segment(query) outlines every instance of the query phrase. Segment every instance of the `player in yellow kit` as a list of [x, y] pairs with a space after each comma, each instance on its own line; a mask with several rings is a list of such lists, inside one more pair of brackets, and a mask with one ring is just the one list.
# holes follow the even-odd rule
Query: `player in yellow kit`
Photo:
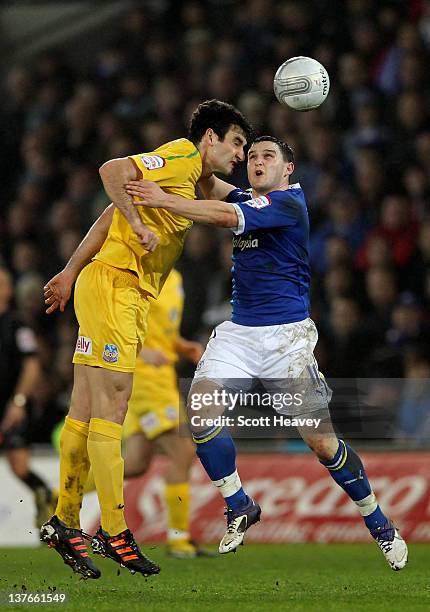
[[80, 271], [75, 290], [75, 310], [79, 325], [79, 334], [74, 357], [74, 384], [69, 412], [61, 435], [60, 448], [60, 493], [56, 513], [41, 529], [41, 539], [54, 548], [73, 569], [87, 577], [98, 578], [101, 574], [89, 558], [80, 526], [79, 512], [90, 463], [92, 468], [101, 510], [101, 526], [92, 540], [93, 551], [111, 558], [132, 571], [147, 575], [159, 572], [159, 567], [142, 554], [124, 520], [123, 482], [124, 465], [121, 453], [122, 426], [131, 392], [136, 359], [144, 342], [150, 295], [156, 298], [181, 251], [190, 222], [174, 214], [135, 207], [124, 187], [129, 181], [143, 177], [155, 181], [167, 192], [194, 200], [196, 181], [217, 172], [230, 175], [236, 164], [244, 159], [244, 149], [250, 130], [249, 124], [237, 109], [223, 102], [213, 100], [200, 104], [192, 115], [188, 138], [169, 142], [152, 152], [108, 161], [99, 170], [105, 189], [115, 208], [112, 220], [112, 208], [105, 210], [104, 220], [111, 219], [106, 239], [94, 249], [94, 242], [84, 240], [64, 270], [45, 286], [45, 300], [49, 307], [47, 312], [62, 308], [70, 295], [70, 288]]
[[169, 554], [179, 558], [195, 557], [199, 552], [190, 540], [190, 496], [189, 473], [196, 452], [190, 437], [178, 434], [178, 427], [182, 403], [177, 383], [175, 363], [180, 355], [196, 364], [204, 351], [200, 343], [186, 340], [179, 335], [183, 306], [183, 296], [182, 277], [178, 271], [172, 270], [158, 299], [151, 302], [148, 320], [148, 332], [143, 349], [137, 361], [133, 385], [133, 390], [124, 424], [125, 452], [125, 477], [140, 476], [148, 469], [154, 452], [158, 446], [169, 459], [166, 475], [165, 498], [168, 520], [167, 542]]
[[[175, 366], [179, 353], [184, 352], [197, 362], [203, 350], [200, 344], [186, 341], [180, 337], [179, 329], [183, 311], [183, 295], [182, 278], [178, 270], [172, 270], [169, 275], [158, 299], [151, 301], [148, 318], [148, 331], [144, 346], [137, 360], [132, 392], [124, 425], [124, 435], [130, 449], [130, 438], [136, 434], [143, 434], [145, 440], [151, 441], [156, 439], [163, 433], [177, 428], [180, 402], [180, 395], [178, 387]], [[130, 461], [125, 470], [126, 476], [140, 475], [144, 471], [143, 467], [148, 463], [148, 454], [154, 449], [149, 447], [138, 453], [129, 452], [126, 456], [134, 456], [135, 460]]]
[[[148, 330], [144, 346], [137, 360], [133, 383], [133, 389], [123, 427], [124, 447], [124, 477], [129, 478], [143, 475], [149, 467], [155, 451], [161, 449], [169, 460], [166, 476], [165, 497], [168, 519], [168, 551], [170, 555], [179, 558], [191, 558], [203, 553], [190, 541], [190, 495], [189, 472], [196, 453], [190, 437], [179, 434], [178, 429], [182, 403], [177, 383], [175, 364], [180, 355], [196, 364], [204, 351], [200, 343], [186, 340], [179, 335], [183, 308], [183, 290], [181, 274], [174, 268], [169, 275], [157, 300], [151, 300], [148, 318]], [[86, 492], [94, 490], [94, 481], [91, 471], [85, 488]]]

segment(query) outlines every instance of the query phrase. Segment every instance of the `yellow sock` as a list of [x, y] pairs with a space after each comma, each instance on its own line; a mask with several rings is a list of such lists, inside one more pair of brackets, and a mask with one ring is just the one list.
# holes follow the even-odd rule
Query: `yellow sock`
[[168, 517], [168, 542], [180, 539], [188, 539], [190, 526], [190, 486], [188, 482], [173, 484], [166, 483], [165, 490], [165, 495]]
[[85, 483], [90, 465], [87, 449], [87, 443], [89, 424], [67, 417], [60, 438], [60, 490], [55, 514], [70, 528], [80, 528], [80, 513]]
[[101, 528], [113, 536], [127, 529], [124, 517], [124, 502], [123, 493], [124, 463], [121, 453], [122, 426], [113, 422], [97, 418], [91, 418], [89, 426], [88, 451], [99, 501], [101, 513]]
[[90, 467], [84, 489], [84, 493], [86, 494], [92, 492], [96, 490], [96, 488], [93, 471], [91, 467]]

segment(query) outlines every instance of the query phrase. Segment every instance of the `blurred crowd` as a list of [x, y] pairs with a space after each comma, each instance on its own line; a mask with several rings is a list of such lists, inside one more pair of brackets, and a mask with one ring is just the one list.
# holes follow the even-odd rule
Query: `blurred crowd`
[[[2, 83], [0, 173], [2, 180], [0, 219], [0, 262], [12, 272], [15, 282], [15, 305], [23, 319], [37, 330], [44, 376], [35, 392], [35, 408], [45, 415], [36, 438], [46, 439], [49, 426], [62, 415], [68, 403], [72, 372], [71, 362], [76, 336], [76, 324], [71, 306], [62, 315], [44, 315], [43, 283], [62, 268], [93, 221], [108, 203], [97, 170], [106, 159], [155, 149], [161, 143], [185, 135], [191, 111], [204, 99], [217, 98], [236, 104], [250, 120], [258, 134], [272, 134], [288, 142], [297, 154], [294, 181], [300, 181], [307, 197], [311, 222], [312, 314], [321, 335], [316, 354], [322, 371], [329, 377], [430, 378], [430, 2], [426, 0], [397, 1], [349, 0], [190, 0], [182, 2], [166, 1], [157, 3], [138, 2], [113, 29], [111, 42], [82, 67], [69, 61], [66, 49], [52, 49], [6, 71]], [[206, 339], [209, 328], [229, 316], [231, 238], [227, 232], [194, 226], [178, 266], [183, 274], [186, 297], [183, 330], [184, 337]], [[280, 105], [274, 98], [272, 86], [274, 71], [286, 58], [305, 54], [320, 60], [330, 73], [331, 89], [327, 100], [318, 111], [300, 114]], [[429, 390], [424, 383], [402, 391], [397, 420], [399, 433], [419, 430], [430, 438]], [[246, 186], [246, 168], [241, 168], [231, 181]]]

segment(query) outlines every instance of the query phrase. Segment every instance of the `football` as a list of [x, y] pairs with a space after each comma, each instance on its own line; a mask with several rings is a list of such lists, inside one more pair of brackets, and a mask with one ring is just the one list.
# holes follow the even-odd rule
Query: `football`
[[297, 111], [308, 111], [319, 107], [324, 101], [328, 94], [330, 86], [329, 76], [324, 66], [315, 59], [303, 56], [299, 56], [288, 59], [278, 69], [274, 78], [274, 92], [279, 102]]

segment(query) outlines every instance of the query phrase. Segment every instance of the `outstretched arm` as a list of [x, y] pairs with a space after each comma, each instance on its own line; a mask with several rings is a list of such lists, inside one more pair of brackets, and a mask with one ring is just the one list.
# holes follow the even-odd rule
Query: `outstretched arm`
[[99, 251], [107, 236], [115, 208], [111, 203], [103, 212], [92, 226], [70, 258], [63, 270], [48, 281], [44, 288], [44, 293], [45, 303], [48, 307], [45, 313], [50, 314], [59, 308], [62, 313], [71, 295], [71, 289], [78, 275], [85, 265], [90, 262], [93, 256]]
[[164, 192], [157, 184], [150, 181], [142, 180], [140, 181], [131, 181], [126, 185], [126, 189], [129, 194], [143, 199], [134, 205], [142, 205], [155, 208], [160, 207], [189, 219], [197, 222], [229, 228], [236, 228], [238, 225], [238, 217], [234, 205], [229, 203], [217, 200], [190, 200]]
[[106, 192], [113, 203], [121, 212], [127, 220], [144, 248], [149, 251], [154, 251], [159, 242], [159, 237], [145, 226], [133, 204], [132, 198], [126, 191], [124, 187], [127, 182], [138, 178], [138, 171], [133, 161], [129, 158], [119, 158], [108, 161], [100, 167], [99, 172]]
[[225, 200], [229, 193], [235, 189], [235, 186], [219, 178], [212, 174], [211, 176], [200, 179], [197, 185], [200, 189], [205, 199], [221, 200]]

